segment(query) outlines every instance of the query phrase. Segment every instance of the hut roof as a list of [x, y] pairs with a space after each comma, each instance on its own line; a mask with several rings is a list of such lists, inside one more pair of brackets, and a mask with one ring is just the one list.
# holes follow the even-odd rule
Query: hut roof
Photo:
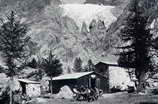
[[104, 63], [106, 62], [100, 62], [102, 61], [98, 62], [95, 66], [103, 65], [114, 66], [118, 67], [120, 66], [116, 63], [112, 63], [108, 62]]
[[53, 78], [53, 80], [59, 80], [72, 79], [77, 79], [86, 75], [88, 75], [94, 72], [92, 71], [88, 72], [81, 72], [77, 73], [67, 74], [61, 75]]
[[32, 84], [40, 84], [40, 82], [28, 80], [29, 79], [18, 79], [19, 82], [27, 83]]

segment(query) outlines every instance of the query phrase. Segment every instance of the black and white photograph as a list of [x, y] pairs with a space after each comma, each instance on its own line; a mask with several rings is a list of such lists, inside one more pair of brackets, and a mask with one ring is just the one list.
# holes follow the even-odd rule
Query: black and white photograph
[[0, 0], [0, 104], [158, 104], [158, 0]]

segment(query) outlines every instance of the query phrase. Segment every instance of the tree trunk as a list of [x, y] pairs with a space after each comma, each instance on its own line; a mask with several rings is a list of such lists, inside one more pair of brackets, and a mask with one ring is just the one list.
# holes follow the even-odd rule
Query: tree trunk
[[140, 75], [138, 79], [137, 94], [138, 93], [145, 89], [144, 83], [145, 81], [145, 72], [142, 71], [140, 74]]
[[52, 77], [50, 77], [51, 79], [50, 87], [51, 86], [50, 88], [51, 92], [51, 94], [53, 94], [52, 83]]
[[13, 104], [13, 94], [12, 87], [13, 81], [13, 77], [10, 77], [10, 81], [9, 85], [10, 89], [10, 103], [8, 104]]

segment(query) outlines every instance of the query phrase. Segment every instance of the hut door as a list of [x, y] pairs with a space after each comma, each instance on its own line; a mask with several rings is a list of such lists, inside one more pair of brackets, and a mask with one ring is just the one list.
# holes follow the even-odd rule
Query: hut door
[[22, 94], [26, 94], [26, 83], [21, 83], [22, 90]]
[[96, 87], [96, 76], [95, 75], [91, 75], [91, 86], [92, 88]]
[[98, 87], [100, 90], [100, 79], [98, 77], [96, 81], [97, 85], [97, 89]]
[[91, 79], [91, 86], [92, 88], [96, 87], [96, 79]]

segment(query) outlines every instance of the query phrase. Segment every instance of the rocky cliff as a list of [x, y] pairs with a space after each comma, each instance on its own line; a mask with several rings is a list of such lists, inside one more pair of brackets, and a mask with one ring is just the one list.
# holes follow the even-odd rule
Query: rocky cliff
[[[97, 3], [91, 4], [61, 4], [64, 2], [57, 0], [11, 0], [13, 1], [7, 0], [0, 0], [0, 17], [5, 18], [5, 16], [9, 14], [11, 10], [16, 11], [17, 15], [21, 18], [21, 22], [25, 22], [29, 26], [30, 30], [29, 30], [28, 34], [31, 38], [32, 42], [30, 43], [30, 47], [32, 56], [40, 60], [42, 57], [46, 57], [50, 49], [51, 51], [59, 57], [65, 66], [72, 66], [75, 57], [81, 57], [85, 64], [88, 59], [92, 59], [94, 63], [101, 61], [112, 63], [117, 63], [117, 57], [113, 54], [117, 53], [113, 47], [121, 43], [116, 33], [119, 33], [120, 28], [123, 24], [124, 19], [128, 16], [128, 6], [130, 5], [129, 0], [112, 0], [116, 2], [112, 2], [111, 0], [102, 0], [104, 5], [98, 5]], [[146, 9], [145, 15], [150, 15], [150, 24], [151, 22], [154, 29], [154, 33], [157, 34], [157, 0], [151, 0], [149, 4], [144, 0], [140, 0], [140, 4]], [[87, 0], [86, 3], [91, 3], [93, 0]]]

